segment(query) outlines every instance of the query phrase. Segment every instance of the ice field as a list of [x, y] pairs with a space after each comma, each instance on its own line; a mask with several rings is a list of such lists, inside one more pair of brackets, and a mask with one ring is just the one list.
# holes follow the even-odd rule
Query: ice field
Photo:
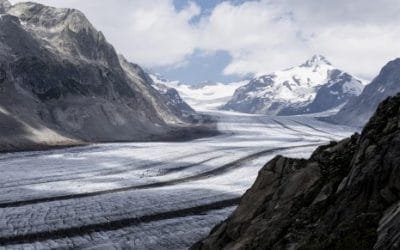
[[61, 248], [119, 249], [123, 248], [144, 249], [185, 249], [208, 234], [210, 229], [228, 216], [239, 202], [239, 198], [253, 183], [259, 170], [269, 160], [279, 154], [294, 157], [307, 157], [319, 145], [346, 137], [352, 133], [351, 128], [327, 124], [306, 116], [276, 117], [217, 111], [209, 111], [218, 118], [218, 125], [221, 135], [186, 142], [132, 143], [99, 144], [89, 146], [38, 152], [28, 152], [0, 154], [0, 249], [38, 249]]

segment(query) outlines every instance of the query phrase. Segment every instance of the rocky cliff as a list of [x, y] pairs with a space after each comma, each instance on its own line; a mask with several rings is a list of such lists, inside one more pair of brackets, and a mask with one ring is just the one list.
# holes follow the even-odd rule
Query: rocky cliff
[[192, 249], [400, 249], [400, 94], [384, 101], [361, 133], [339, 142], [332, 142], [328, 145], [319, 147], [312, 155], [310, 159], [294, 159], [278, 156], [263, 167], [255, 183], [244, 195], [238, 208], [228, 219], [213, 229], [209, 237], [195, 245]]
[[96, 30], [81, 12], [71, 9], [58, 9], [34, 3], [20, 3], [13, 6], [6, 0], [0, 0], [0, 150], [34, 149], [41, 146], [73, 144], [89, 142], [134, 141], [169, 139], [179, 139], [192, 134], [197, 135], [209, 130], [208, 125], [204, 125], [202, 117], [189, 110], [181, 110], [179, 106], [171, 105], [168, 98], [152, 87], [152, 81], [139, 66], [130, 63], [117, 54], [112, 45], [108, 43], [102, 33]]

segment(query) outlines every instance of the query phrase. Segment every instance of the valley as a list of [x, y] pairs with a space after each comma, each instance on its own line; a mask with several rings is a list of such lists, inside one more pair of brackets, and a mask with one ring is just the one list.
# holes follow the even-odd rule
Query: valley
[[[344, 38], [340, 31], [328, 26], [320, 20], [313, 20], [318, 27], [309, 26], [311, 33], [301, 29], [310, 22], [293, 25], [301, 19], [299, 7], [272, 5], [267, 1], [216, 1], [216, 6], [208, 6], [207, 1], [181, 1], [188, 3], [178, 7], [176, 1], [126, 1], [117, 5], [113, 2], [59, 0], [51, 3], [47, 0], [0, 0], [0, 250], [41, 249], [174, 249], [399, 249], [400, 229], [399, 189], [400, 95], [391, 97], [400, 91], [400, 58], [389, 61], [396, 51], [381, 51], [382, 57], [370, 53], [376, 44], [354, 54], [359, 43], [335, 42], [319, 46], [318, 31], [331, 39]], [[338, 9], [343, 12], [349, 6], [349, 20], [341, 20], [338, 27], [347, 27], [347, 22], [365, 23], [358, 13], [372, 13], [374, 9], [355, 8], [343, 2]], [[311, 11], [306, 18], [329, 17], [321, 8], [315, 16], [315, 6], [308, 6]], [[357, 34], [361, 27], [349, 37], [359, 36], [363, 44], [372, 34]], [[376, 35], [379, 44], [388, 36]], [[379, 65], [387, 62], [375, 77]], [[322, 2], [325, 10], [335, 9]], [[292, 45], [279, 47], [292, 39]], [[335, 64], [319, 53], [325, 53]], [[289, 36], [280, 36], [285, 29]], [[368, 55], [368, 61], [359, 55]], [[396, 14], [379, 14], [390, 17]]]
[[330, 125], [305, 116], [278, 117], [209, 110], [207, 114], [218, 118], [218, 127], [222, 135], [185, 142], [110, 143], [41, 152], [27, 152], [3, 154], [0, 157], [2, 172], [0, 179], [1, 196], [0, 213], [1, 226], [0, 231], [0, 243], [5, 249], [38, 248], [42, 249], [55, 248], [84, 248], [90, 246], [102, 247], [106, 249], [113, 247], [133, 247], [137, 249], [158, 249], [162, 248], [185, 249], [208, 234], [210, 229], [228, 216], [238, 204], [240, 196], [249, 188], [255, 179], [260, 168], [277, 154], [295, 157], [307, 157], [319, 145], [348, 136], [353, 132], [349, 127]]

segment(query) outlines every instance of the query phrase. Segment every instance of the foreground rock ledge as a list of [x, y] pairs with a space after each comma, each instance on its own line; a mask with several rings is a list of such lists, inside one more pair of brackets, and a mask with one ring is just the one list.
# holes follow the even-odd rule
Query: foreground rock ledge
[[400, 102], [400, 94], [384, 101], [361, 133], [339, 142], [332, 142], [326, 146], [319, 147], [308, 160], [302, 159], [292, 159], [278, 156], [264, 166], [254, 184], [244, 195], [238, 208], [228, 219], [213, 229], [207, 238], [193, 246], [192, 249], [387, 249], [400, 249]]

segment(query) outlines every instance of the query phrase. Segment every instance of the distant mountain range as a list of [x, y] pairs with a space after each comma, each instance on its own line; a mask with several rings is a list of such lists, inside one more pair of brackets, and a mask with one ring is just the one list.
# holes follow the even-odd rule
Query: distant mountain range
[[257, 77], [253, 79], [246, 85], [236, 90], [233, 96], [224, 107], [224, 109], [242, 112], [273, 115], [292, 115], [322, 112], [339, 106], [344, 104], [354, 97], [359, 95], [364, 87], [361, 81], [350, 75], [336, 68], [322, 56], [316, 55], [302, 65], [273, 73]]
[[325, 121], [357, 127], [362, 127], [372, 115], [379, 103], [389, 96], [395, 95], [400, 92], [400, 59], [393, 60], [383, 67], [379, 75], [369, 84], [365, 86], [363, 82], [347, 73], [335, 68], [325, 57], [316, 55], [300, 66], [239, 82], [231, 83], [219, 83], [207, 82], [191, 85], [168, 80], [158, 75], [151, 74], [151, 77], [155, 83], [175, 89], [179, 92], [184, 100], [191, 106], [199, 110], [222, 109], [248, 113], [275, 115], [298, 115], [305, 114], [316, 115]]
[[197, 110], [215, 110], [223, 107], [223, 106], [232, 96], [236, 89], [248, 83], [248, 80], [241, 81], [237, 82], [228, 83], [212, 82], [203, 82], [196, 84], [188, 84], [182, 83], [178, 81], [172, 81], [165, 78], [159, 75], [155, 74], [151, 74], [150, 76], [156, 84], [160, 84], [177, 90], [184, 100], [192, 107]]
[[117, 54], [112, 45], [108, 43], [102, 33], [96, 30], [81, 12], [71, 9], [58, 9], [35, 3], [20, 3], [13, 6], [6, 0], [0, 0], [0, 150], [34, 149], [40, 147], [75, 144], [93, 142], [181, 139], [187, 136], [195, 136], [208, 129], [207, 125], [203, 126], [202, 118], [182, 102], [176, 103], [179, 94], [172, 91], [160, 92], [155, 89], [152, 81], [140, 67], [129, 62]]

